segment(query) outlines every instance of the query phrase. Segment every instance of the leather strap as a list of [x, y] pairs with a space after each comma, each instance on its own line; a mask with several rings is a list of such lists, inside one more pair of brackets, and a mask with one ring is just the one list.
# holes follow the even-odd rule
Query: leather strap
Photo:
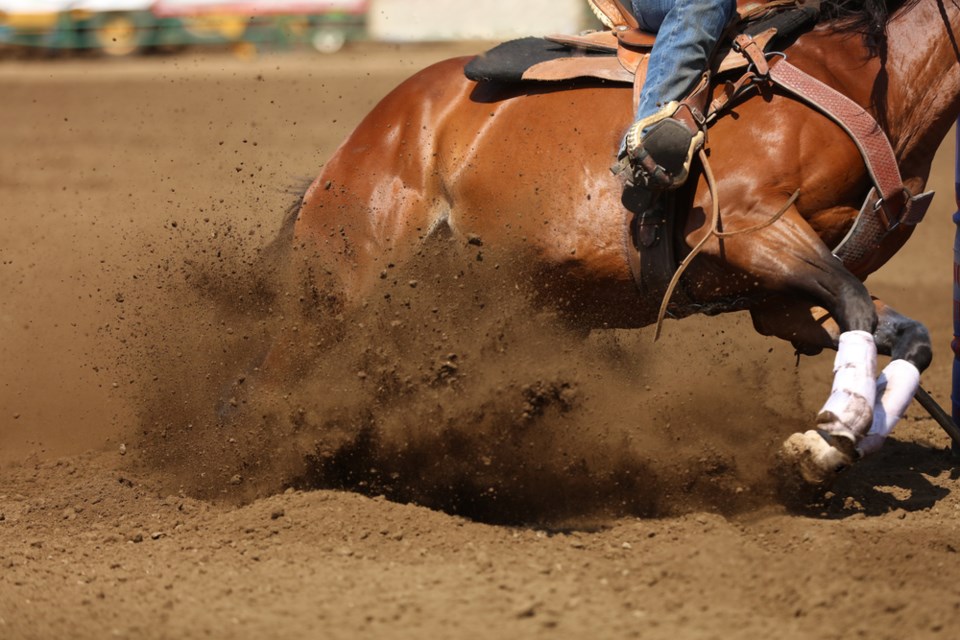
[[633, 112], [635, 113], [638, 107], [640, 101], [642, 89], [645, 83], [650, 56], [646, 55], [640, 60], [638, 65], [634, 71], [633, 86]]
[[640, 50], [624, 47], [619, 47], [617, 51], [617, 58], [625, 70], [634, 73], [643, 59], [649, 57], [649, 52], [644, 52]]
[[[627, 188], [622, 195], [624, 207], [629, 213], [625, 220], [624, 237], [626, 255], [634, 281], [645, 300], [659, 301], [664, 296], [678, 263], [674, 241], [680, 231], [677, 217], [676, 192], [666, 192], [655, 195], [643, 189]], [[684, 315], [678, 310], [693, 303], [681, 286], [673, 298], [674, 303], [670, 308], [672, 314]]]
[[867, 197], [849, 232], [832, 251], [852, 273], [866, 275], [873, 267], [873, 257], [890, 231], [902, 224], [915, 225], [922, 221], [934, 194], [930, 191], [917, 195], [911, 194], [904, 186], [895, 154], [886, 135], [872, 116], [852, 100], [789, 63], [784, 58], [770, 66], [769, 79], [812, 105], [836, 122], [853, 140], [859, 149], [874, 185]]
[[[541, 81], [556, 81], [569, 80], [575, 78], [598, 78], [623, 83], [634, 83], [635, 74], [627, 71], [615, 57], [611, 56], [599, 59], [592, 57], [579, 57], [554, 59], [535, 64], [525, 70], [522, 75], [522, 80]], [[640, 73], [645, 66], [640, 64], [636, 73]]]
[[888, 206], [904, 200], [903, 183], [894, 152], [886, 136], [874, 118], [862, 107], [836, 90], [799, 69], [783, 58], [771, 65], [769, 78], [777, 84], [815, 107], [833, 120], [850, 135], [860, 150], [874, 185]]
[[639, 22], [630, 9], [625, 6], [621, 0], [612, 0], [615, 5], [619, 8], [622, 17], [626, 24], [633, 29], [639, 29]]
[[681, 101], [681, 107], [673, 117], [684, 123], [695, 136], [698, 131], [706, 131], [706, 108], [711, 95], [710, 91], [711, 85], [711, 75], [708, 71], [701, 75], [700, 81], [687, 97]]
[[720, 50], [715, 58], [714, 73], [719, 74], [753, 63], [756, 67], [758, 61], [749, 56], [750, 52], [757, 51], [763, 58], [764, 69], [766, 69], [766, 58], [764, 52], [772, 39], [778, 33], [776, 28], [771, 28], [752, 36], [746, 36], [752, 41], [739, 49], [732, 47], [727, 51]]
[[616, 37], [620, 44], [627, 47], [648, 50], [652, 48], [656, 40], [656, 35], [639, 29], [622, 29], [615, 31]]
[[[878, 199], [875, 187], [869, 193], [849, 232], [831, 251], [852, 273], [865, 275], [870, 271], [876, 252], [891, 229], [876, 205]], [[932, 200], [934, 192], [930, 191], [908, 198], [900, 224], [915, 225], [922, 220]]]
[[581, 49], [614, 53], [618, 47], [618, 41], [613, 31], [606, 30], [583, 33], [575, 35], [565, 34], [553, 34], [545, 36], [544, 39], [561, 44], [573, 49]]
[[748, 89], [756, 84], [757, 76], [751, 72], [747, 72], [742, 75], [734, 82], [728, 81], [724, 83], [722, 91], [710, 104], [707, 113], [708, 122], [716, 119], [721, 111], [725, 110], [729, 104], [738, 98]]
[[764, 45], [762, 45], [749, 35], [741, 33], [734, 38], [732, 50], [739, 52], [747, 58], [753, 66], [757, 74], [762, 76], [766, 76], [768, 72], [768, 65], [764, 51]]

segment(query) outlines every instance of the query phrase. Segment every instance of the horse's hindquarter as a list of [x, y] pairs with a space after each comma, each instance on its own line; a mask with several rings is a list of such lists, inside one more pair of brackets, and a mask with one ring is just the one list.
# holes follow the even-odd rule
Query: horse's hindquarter
[[297, 246], [312, 248], [315, 259], [339, 277], [347, 291], [356, 295], [373, 282], [386, 263], [403, 263], [435, 229], [448, 228], [455, 240], [481, 239], [485, 251], [529, 261], [525, 267], [547, 275], [552, 284], [567, 287], [595, 305], [617, 299], [633, 314], [638, 300], [625, 254], [625, 211], [620, 202], [622, 184], [610, 171], [622, 133], [630, 118], [630, 90], [625, 86], [584, 84], [569, 89], [479, 86], [463, 76], [464, 58], [440, 62], [408, 79], [382, 100], [338, 149], [308, 193], [296, 227]]
[[[623, 86], [581, 84], [570, 87], [478, 87], [439, 136], [441, 157], [452, 164], [443, 172], [448, 178], [447, 189], [451, 202], [449, 225], [457, 236], [477, 235], [495, 251], [515, 253], [531, 261], [548, 276], [552, 287], [564, 286], [582, 306], [605, 305], [609, 312], [614, 304], [635, 317], [639, 301], [626, 256], [626, 226], [628, 213], [621, 203], [623, 184], [611, 171], [622, 134], [630, 119], [630, 90]], [[648, 322], [632, 319], [631, 324]]]
[[[401, 262], [447, 213], [449, 207], [443, 189], [443, 179], [436, 141], [438, 131], [451, 117], [450, 111], [464, 98], [466, 78], [462, 78], [463, 59], [442, 62], [414, 75], [392, 91], [367, 115], [336, 151], [306, 194], [295, 228], [295, 246], [310, 252], [309, 257], [338, 280], [350, 297], [361, 297], [387, 263]], [[458, 75], [462, 80], [451, 83]]]

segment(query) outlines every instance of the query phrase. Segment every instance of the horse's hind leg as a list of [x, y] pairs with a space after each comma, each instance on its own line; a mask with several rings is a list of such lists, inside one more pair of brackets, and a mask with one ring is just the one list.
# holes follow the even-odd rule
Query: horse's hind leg
[[[922, 324], [899, 313], [881, 301], [874, 299], [878, 322], [874, 337], [878, 353], [892, 357], [877, 379], [872, 421], [868, 432], [856, 445], [856, 458], [878, 450], [908, 407], [919, 385], [920, 373], [928, 367], [932, 357], [932, 349], [928, 331]], [[763, 334], [776, 336], [790, 341], [800, 353], [815, 353], [825, 348], [837, 348], [840, 335], [839, 326], [825, 309], [818, 307], [811, 308], [802, 301], [775, 299], [752, 310], [755, 327]], [[809, 449], [820, 452], [820, 456], [826, 467], [826, 460], [839, 457], [826, 447], [826, 442], [815, 430], [794, 437], [794, 444], [803, 444]]]

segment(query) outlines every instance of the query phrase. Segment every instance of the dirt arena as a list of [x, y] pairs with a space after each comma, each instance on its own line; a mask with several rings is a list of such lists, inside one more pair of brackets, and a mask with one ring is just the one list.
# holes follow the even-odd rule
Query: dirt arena
[[[882, 453], [848, 472], [831, 491], [787, 507], [774, 489], [774, 451], [790, 432], [806, 429], [829, 390], [831, 356], [795, 359], [790, 346], [754, 335], [747, 317], [695, 318], [666, 325], [664, 339], [652, 346], [650, 332], [610, 331], [579, 340], [495, 288], [487, 288], [465, 328], [444, 326], [446, 292], [426, 274], [403, 274], [408, 303], [386, 322], [378, 309], [339, 322], [338, 334], [295, 325], [279, 311], [290, 290], [264, 290], [270, 255], [266, 248], [303, 180], [313, 177], [346, 134], [389, 88], [431, 61], [475, 50], [474, 47], [358, 48], [329, 57], [265, 55], [256, 60], [180, 57], [111, 62], [77, 60], [0, 63], [0, 208], [5, 226], [0, 255], [0, 638], [503, 638], [951, 638], [960, 623], [960, 494], [948, 439], [915, 403]], [[952, 137], [936, 162], [931, 185], [940, 195], [907, 248], [868, 282], [872, 292], [930, 327], [937, 351], [923, 384], [945, 406], [950, 398]], [[257, 405], [238, 390], [245, 366], [275, 331], [321, 354], [290, 386]], [[225, 402], [256, 416], [250, 423], [223, 423], [216, 406]], [[487, 259], [466, 270], [465, 283], [491, 283]], [[391, 358], [413, 344], [418, 355], [406, 370]], [[371, 382], [389, 375], [399, 385], [390, 396]]]

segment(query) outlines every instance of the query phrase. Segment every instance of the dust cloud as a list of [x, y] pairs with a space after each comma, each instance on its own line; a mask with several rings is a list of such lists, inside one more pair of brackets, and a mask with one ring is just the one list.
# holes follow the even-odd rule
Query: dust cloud
[[206, 223], [171, 235], [168, 257], [144, 270], [145, 292], [131, 342], [138, 378], [143, 464], [162, 467], [179, 489], [198, 496], [245, 501], [292, 488], [342, 488], [419, 504], [487, 521], [560, 523], [627, 514], [664, 515], [706, 506], [735, 512], [771, 498], [775, 452], [784, 435], [800, 427], [796, 416], [803, 415], [794, 366], [761, 350], [740, 349], [722, 326], [685, 322], [669, 345], [653, 345], [649, 331], [596, 331], [585, 335], [551, 310], [538, 306], [522, 260], [441, 236], [432, 239], [409, 264], [389, 266], [360, 304], [345, 306], [335, 287], [317, 281], [308, 256], [292, 256], [285, 239], [235, 234], [229, 225]]

